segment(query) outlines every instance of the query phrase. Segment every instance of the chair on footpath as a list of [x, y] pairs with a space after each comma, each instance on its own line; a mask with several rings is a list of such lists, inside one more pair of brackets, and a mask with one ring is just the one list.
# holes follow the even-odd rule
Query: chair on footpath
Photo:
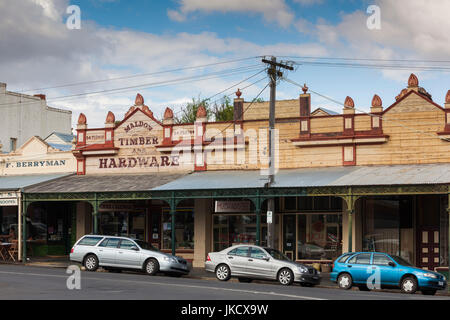
[[18, 253], [18, 242], [16, 241], [14, 241], [11, 245], [8, 251], [9, 256], [15, 263]]

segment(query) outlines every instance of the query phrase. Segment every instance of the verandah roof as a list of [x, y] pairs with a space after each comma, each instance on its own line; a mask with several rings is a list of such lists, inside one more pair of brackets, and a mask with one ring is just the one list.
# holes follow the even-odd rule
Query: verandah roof
[[[385, 166], [365, 166], [287, 169], [279, 170], [275, 176], [275, 181], [272, 188], [292, 188], [325, 187], [376, 186], [423, 185], [432, 184], [450, 184], [450, 164], [405, 165]], [[152, 189], [151, 191], [205, 190], [216, 189], [231, 189], [264, 188], [268, 176], [261, 175], [259, 170], [254, 171], [217, 171], [197, 172]]]
[[72, 174], [63, 173], [65, 174], [46, 174], [40, 175], [6, 176], [0, 176], [0, 190], [17, 190], [45, 182], [50, 182], [56, 179], [62, 178]]

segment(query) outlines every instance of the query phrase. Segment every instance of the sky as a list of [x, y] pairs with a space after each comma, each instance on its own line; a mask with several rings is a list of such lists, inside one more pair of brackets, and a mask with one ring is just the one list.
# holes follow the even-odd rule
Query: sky
[[[295, 70], [285, 73], [286, 77], [300, 84], [306, 83], [311, 90], [343, 103], [347, 95], [351, 96], [359, 110], [369, 111], [373, 94], [379, 94], [385, 108], [395, 102], [395, 98], [407, 84], [408, 76], [413, 72], [419, 77], [420, 85], [430, 93], [438, 104], [443, 105], [450, 84], [449, 77], [450, 33], [444, 30], [450, 30], [450, 0], [359, 0], [168, 0], [0, 0], [0, 82], [6, 82], [8, 90], [30, 94], [45, 93], [50, 106], [73, 110], [73, 127], [82, 111], [87, 117], [89, 127], [103, 127], [108, 111], [113, 111], [118, 119], [122, 119], [139, 92], [145, 97], [145, 104], [161, 119], [166, 107], [171, 107], [177, 113], [183, 105], [195, 97], [207, 98], [213, 96], [213, 101], [244, 87], [242, 98], [249, 101], [256, 97], [269, 81], [263, 72], [262, 56], [276, 56], [279, 60], [294, 61]], [[301, 91], [299, 87], [282, 80], [277, 89], [277, 99], [296, 99]], [[318, 95], [312, 93], [312, 108], [324, 107], [342, 113], [342, 106]], [[72, 18], [67, 8], [73, 4], [80, 8], [80, 29], [69, 29], [66, 22]], [[380, 9], [379, 29], [368, 28], [367, 21], [375, 15], [367, 8], [374, 5]], [[265, 89], [260, 96], [268, 101], [269, 90]], [[175, 79], [186, 79], [178, 84], [166, 83]], [[367, 64], [383, 65], [383, 68], [368, 68]]]

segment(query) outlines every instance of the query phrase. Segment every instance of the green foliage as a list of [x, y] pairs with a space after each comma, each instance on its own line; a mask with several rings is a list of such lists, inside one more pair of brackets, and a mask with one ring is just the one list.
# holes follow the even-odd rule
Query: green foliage
[[175, 122], [178, 124], [190, 123], [194, 123], [196, 119], [197, 111], [199, 107], [199, 106], [203, 104], [206, 110], [207, 114], [207, 120], [209, 120], [212, 114], [209, 103], [207, 101], [203, 100], [199, 97], [196, 99], [197, 98], [192, 98], [192, 102], [189, 102], [186, 106], [181, 109], [181, 113], [180, 116], [175, 116]]
[[215, 103], [213, 107], [212, 106], [212, 111], [214, 115], [215, 121], [232, 121], [234, 118], [234, 106], [231, 102], [230, 98], [226, 96], [224, 96], [221, 101], [220, 104]]

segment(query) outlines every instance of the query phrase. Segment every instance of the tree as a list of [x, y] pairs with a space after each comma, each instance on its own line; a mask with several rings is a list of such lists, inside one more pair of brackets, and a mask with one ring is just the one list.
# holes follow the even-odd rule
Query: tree
[[207, 114], [207, 120], [209, 120], [212, 114], [209, 103], [205, 100], [200, 99], [200, 95], [196, 100], [196, 98], [192, 98], [192, 102], [188, 102], [186, 106], [181, 108], [181, 115], [175, 117], [175, 122], [178, 124], [190, 123], [194, 123], [196, 119], [199, 106], [202, 105], [205, 107]]
[[222, 99], [220, 104], [215, 103], [212, 109], [212, 111], [214, 115], [215, 121], [232, 121], [234, 118], [234, 106], [231, 102], [231, 100], [228, 96], [224, 96]]

